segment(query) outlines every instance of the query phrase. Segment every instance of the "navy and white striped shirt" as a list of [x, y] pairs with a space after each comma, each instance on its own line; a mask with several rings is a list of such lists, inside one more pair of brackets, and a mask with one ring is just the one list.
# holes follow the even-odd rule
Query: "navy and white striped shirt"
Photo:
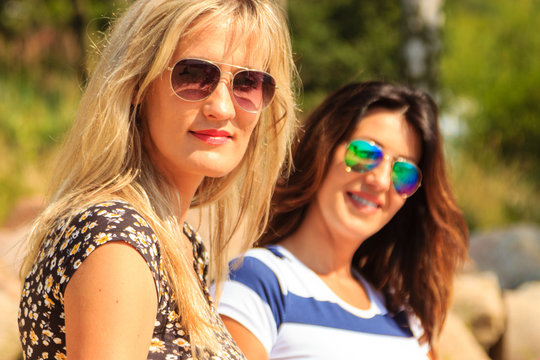
[[358, 309], [343, 301], [311, 270], [304, 265], [287, 250], [280, 246], [277, 245], [248, 251], [241, 266], [235, 270], [233, 265], [230, 280], [225, 283], [218, 311], [242, 324], [256, 336], [268, 351], [270, 359], [427, 359], [428, 345], [419, 346], [418, 338], [423, 332], [416, 317], [410, 320], [404, 312], [395, 315], [389, 314], [385, 306], [383, 296], [358, 274], [355, 274], [367, 290], [370, 301], [370, 309]]

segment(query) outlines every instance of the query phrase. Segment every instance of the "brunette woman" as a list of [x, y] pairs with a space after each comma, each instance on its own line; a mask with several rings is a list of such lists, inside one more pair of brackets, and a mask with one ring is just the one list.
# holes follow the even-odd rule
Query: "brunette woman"
[[280, 181], [272, 200], [271, 218], [257, 249], [249, 250], [239, 268], [233, 266], [231, 278], [225, 285], [219, 308], [226, 326], [249, 359], [423, 359], [435, 356], [434, 341], [444, 322], [451, 294], [453, 276], [457, 266], [466, 256], [468, 233], [466, 225], [453, 197], [447, 178], [436, 105], [428, 94], [409, 87], [379, 82], [351, 83], [330, 95], [307, 119], [293, 151], [294, 171], [291, 176]]

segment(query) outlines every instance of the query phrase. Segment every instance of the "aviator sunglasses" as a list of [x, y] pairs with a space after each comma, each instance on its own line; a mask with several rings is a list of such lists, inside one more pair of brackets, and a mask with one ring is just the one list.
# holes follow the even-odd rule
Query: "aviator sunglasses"
[[241, 69], [233, 74], [229, 72], [232, 76], [231, 85], [233, 97], [237, 105], [245, 111], [252, 113], [258, 112], [270, 104], [274, 96], [277, 86], [274, 78], [269, 74], [265, 72], [225, 63], [193, 58], [185, 58], [180, 60], [172, 67], [167, 67], [171, 72], [170, 82], [173, 90], [176, 95], [183, 100], [193, 102], [204, 100], [210, 96], [217, 87], [222, 76], [222, 71], [218, 65], [225, 65]]
[[347, 172], [353, 171], [361, 173], [367, 172], [373, 170], [382, 163], [384, 159], [392, 159], [392, 171], [391, 175], [394, 188], [398, 194], [405, 198], [409, 197], [414, 194], [416, 190], [420, 187], [422, 178], [421, 170], [413, 163], [401, 157], [392, 157], [384, 153], [383, 149], [374, 142], [369, 140], [358, 139], [350, 142], [345, 155], [345, 163]]

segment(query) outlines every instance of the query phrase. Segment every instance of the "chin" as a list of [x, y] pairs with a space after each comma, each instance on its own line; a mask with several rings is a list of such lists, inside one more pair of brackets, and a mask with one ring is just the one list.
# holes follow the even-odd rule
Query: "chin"
[[229, 152], [224, 154], [215, 153], [205, 154], [205, 156], [198, 159], [195, 165], [199, 167], [197, 172], [205, 177], [218, 178], [226, 176], [233, 172], [241, 166], [243, 157], [240, 157], [236, 154], [232, 154]]
[[205, 177], [218, 178], [220, 178], [228, 175], [236, 169], [238, 164], [234, 164], [234, 166], [224, 166], [224, 164], [221, 164], [221, 166], [211, 167], [210, 166], [206, 168], [202, 171]]
[[206, 177], [213, 178], [221, 178], [229, 174], [230, 172], [231, 171], [226, 171], [218, 172], [220, 171], [217, 171], [213, 172], [206, 172], [204, 176]]

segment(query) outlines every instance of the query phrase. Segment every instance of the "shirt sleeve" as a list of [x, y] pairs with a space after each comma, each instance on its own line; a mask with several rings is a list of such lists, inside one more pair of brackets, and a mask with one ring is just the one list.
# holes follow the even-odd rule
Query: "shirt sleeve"
[[138, 212], [126, 203], [114, 201], [97, 204], [74, 216], [65, 226], [58, 244], [59, 256], [59, 267], [62, 271], [62, 277], [60, 281], [63, 293], [68, 282], [75, 272], [89, 255], [99, 247], [112, 241], [123, 241], [137, 250], [146, 261], [152, 273], [156, 288], [157, 294], [161, 294], [160, 252], [155, 234], [149, 225]]
[[262, 261], [254, 257], [246, 256], [239, 267], [233, 265], [234, 260], [231, 264], [231, 272], [230, 279], [224, 285], [218, 308], [218, 312], [235, 320], [248, 329], [252, 334], [258, 338], [268, 352], [270, 352], [274, 343], [276, 342], [278, 330], [285, 313], [284, 291], [274, 271]]

